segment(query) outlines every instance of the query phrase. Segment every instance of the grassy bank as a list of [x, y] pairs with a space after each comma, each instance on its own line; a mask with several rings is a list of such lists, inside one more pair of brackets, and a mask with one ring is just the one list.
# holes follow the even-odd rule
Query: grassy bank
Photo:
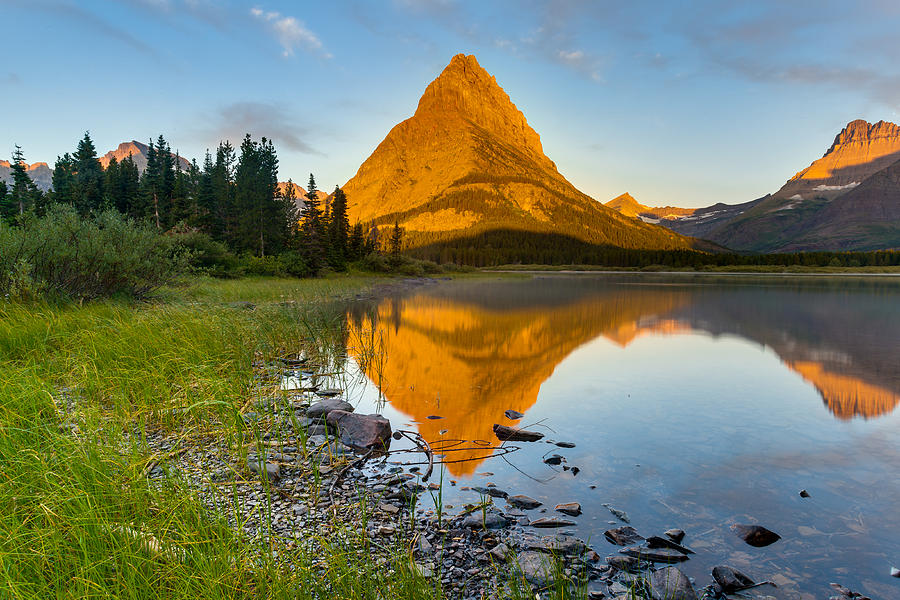
[[166, 431], [187, 438], [214, 430], [237, 448], [253, 437], [238, 412], [251, 396], [253, 363], [304, 352], [330, 361], [343, 344], [343, 320], [334, 300], [362, 292], [374, 284], [372, 277], [346, 277], [320, 280], [247, 279], [230, 281], [202, 280], [188, 289], [168, 290], [151, 303], [105, 301], [82, 305], [0, 303], [0, 534], [0, 586], [4, 597], [177, 598], [267, 597], [278, 598], [435, 598], [434, 584], [412, 572], [401, 554], [387, 569], [360, 558], [359, 548], [336, 544], [323, 556], [293, 556], [291, 561], [280, 560], [271, 547], [248, 539], [218, 516], [204, 509], [194, 491], [176, 477], [150, 483], [145, 472], [155, 458], [145, 443], [148, 432]]

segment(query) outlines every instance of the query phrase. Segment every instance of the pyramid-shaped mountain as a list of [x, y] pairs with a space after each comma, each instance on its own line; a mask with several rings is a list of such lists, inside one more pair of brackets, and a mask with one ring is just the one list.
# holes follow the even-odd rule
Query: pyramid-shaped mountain
[[406, 238], [411, 246], [435, 243], [497, 230], [562, 235], [584, 242], [634, 248], [689, 248], [694, 241], [660, 227], [629, 219], [582, 193], [561, 175], [553, 162], [544, 154], [540, 138], [496, 81], [478, 63], [474, 56], [455, 55], [443, 72], [426, 89], [413, 116], [395, 126], [344, 188], [350, 201], [350, 219], [388, 227], [396, 221], [407, 231]]

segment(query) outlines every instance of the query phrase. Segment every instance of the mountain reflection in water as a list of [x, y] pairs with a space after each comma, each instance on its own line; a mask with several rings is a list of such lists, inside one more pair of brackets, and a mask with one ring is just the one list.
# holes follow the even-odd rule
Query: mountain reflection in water
[[[429, 441], [456, 440], [496, 442], [491, 429], [494, 423], [513, 424], [503, 416], [508, 408], [524, 413], [537, 402], [541, 385], [573, 350], [601, 336], [625, 348], [641, 335], [667, 336], [689, 333], [738, 336], [773, 349], [785, 365], [815, 387], [829, 411], [839, 419], [871, 418], [890, 413], [900, 401], [900, 322], [889, 314], [900, 297], [900, 286], [892, 282], [773, 279], [753, 279], [680, 276], [674, 279], [650, 276], [553, 276], [526, 279], [452, 282], [430, 286], [379, 300], [369, 311], [358, 309], [350, 320], [351, 339], [376, 329], [381, 337], [383, 361], [366, 363], [365, 371], [392, 407], [414, 418], [420, 433]], [[447, 468], [455, 476], [472, 475], [487, 452], [471, 445], [456, 454]]]

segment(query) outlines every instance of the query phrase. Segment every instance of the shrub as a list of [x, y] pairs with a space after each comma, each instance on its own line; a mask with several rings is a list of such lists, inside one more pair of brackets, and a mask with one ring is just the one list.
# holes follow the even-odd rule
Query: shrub
[[174, 246], [170, 237], [160, 235], [148, 226], [137, 224], [115, 211], [108, 211], [91, 218], [81, 217], [71, 206], [52, 207], [43, 218], [30, 214], [18, 226], [0, 225], [0, 294], [10, 297], [27, 298], [39, 295], [51, 295], [80, 300], [119, 295], [141, 298], [171, 281], [188, 266], [190, 253]]
[[240, 276], [242, 272], [241, 261], [222, 243], [214, 240], [207, 234], [193, 229], [179, 228], [169, 233], [173, 242], [173, 251], [177, 254], [181, 253], [188, 257], [190, 270], [196, 273], [200, 273], [219, 278], [232, 278]]

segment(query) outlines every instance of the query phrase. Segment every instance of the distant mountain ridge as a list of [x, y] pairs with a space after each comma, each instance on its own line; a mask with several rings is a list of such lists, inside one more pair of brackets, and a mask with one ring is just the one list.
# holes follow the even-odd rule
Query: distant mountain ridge
[[[130, 155], [141, 174], [147, 167], [147, 159], [149, 146], [135, 140], [131, 140], [133, 141], [120, 143], [117, 148], [98, 158], [102, 166], [105, 170], [113, 157], [117, 162], [121, 162]], [[186, 170], [190, 168], [191, 162], [185, 158], [179, 156], [178, 159], [182, 170]]]
[[636, 216], [644, 220], [658, 218], [660, 223], [682, 234], [710, 240], [734, 250], [756, 252], [781, 252], [827, 250], [858, 251], [900, 248], [900, 126], [882, 120], [873, 124], [855, 119], [840, 131], [824, 155], [793, 176], [775, 193], [738, 205], [718, 204], [698, 209], [684, 209], [685, 215], [660, 216], [658, 209], [643, 207]]
[[[52, 170], [46, 162], [37, 162], [26, 166], [26, 171], [37, 187], [43, 191], [47, 191], [51, 187], [52, 181]], [[5, 160], [0, 160], [0, 180], [8, 184], [12, 184], [12, 166], [10, 162]]]
[[527, 234], [560, 234], [588, 243], [626, 247], [667, 249], [692, 247], [693, 241], [660, 227], [633, 221], [606, 207], [578, 190], [558, 172], [555, 163], [544, 154], [540, 138], [496, 81], [478, 63], [474, 56], [459, 55], [428, 85], [413, 116], [395, 126], [343, 188], [349, 199], [351, 221], [371, 222], [378, 226], [391, 226], [396, 220], [405, 228], [410, 245], [440, 242], [490, 231], [507, 230]]

